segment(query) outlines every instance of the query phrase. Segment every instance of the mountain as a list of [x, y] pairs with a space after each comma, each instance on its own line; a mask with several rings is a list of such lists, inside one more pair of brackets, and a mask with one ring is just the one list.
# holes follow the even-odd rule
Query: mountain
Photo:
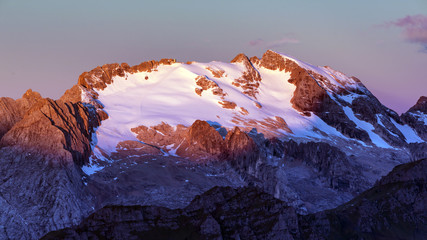
[[[380, 103], [370, 91], [355, 77], [349, 77], [329, 67], [317, 67], [279, 53], [268, 51], [260, 59], [239, 54], [229, 63], [218, 62], [202, 63], [192, 62], [180, 63], [173, 59], [145, 62], [132, 67], [127, 64], [107, 64], [81, 74], [77, 83], [58, 100], [44, 98], [30, 90], [20, 99], [0, 98], [0, 227], [0, 239], [36, 239], [49, 232], [79, 224], [89, 215], [106, 206], [113, 206], [121, 211], [129, 206], [153, 206], [170, 209], [179, 215], [195, 197], [208, 191], [241, 196], [271, 196], [273, 202], [286, 206], [302, 216], [334, 208], [354, 198], [371, 187], [397, 165], [425, 157], [427, 151], [426, 108], [426, 97], [421, 97], [415, 106], [400, 116]], [[257, 221], [257, 213], [253, 212], [253, 221]], [[206, 198], [216, 198], [208, 193]]]
[[140, 125], [151, 127], [164, 123], [171, 126], [183, 125], [188, 127], [196, 120], [205, 120], [218, 127], [231, 128], [236, 126], [248, 132], [254, 128], [267, 137], [301, 137], [312, 139], [334, 138], [361, 141], [368, 145], [387, 148], [398, 147], [411, 142], [423, 141], [412, 129], [404, 125], [399, 116], [393, 111], [382, 105], [357, 78], [347, 76], [328, 67], [316, 67], [268, 50], [261, 60], [252, 57], [252, 61], [243, 54], [239, 54], [229, 63], [213, 62], [205, 64], [192, 62], [187, 64], [177, 63], [171, 59], [165, 59], [159, 62], [146, 62], [131, 68], [125, 64], [104, 65], [80, 76], [79, 82], [83, 90], [82, 101], [89, 103], [98, 100], [109, 117], [96, 132], [99, 137], [98, 146], [102, 151], [110, 152], [115, 150], [117, 143], [124, 139], [135, 140], [132, 128]]

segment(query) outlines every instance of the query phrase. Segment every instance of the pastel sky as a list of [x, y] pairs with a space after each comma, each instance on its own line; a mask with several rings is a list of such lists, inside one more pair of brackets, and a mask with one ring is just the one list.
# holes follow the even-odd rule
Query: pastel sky
[[274, 0], [253, 1], [249, 0], [207, 1], [200, 0], [160, 1], [74, 1], [40, 0], [36, 1], [0, 0], [0, 96], [19, 98], [29, 87], [46, 97], [57, 98], [76, 83], [79, 75], [105, 63], [124, 62], [134, 65], [151, 59], [174, 58], [183, 62], [192, 60], [206, 62], [214, 60], [229, 61], [236, 55], [242, 52], [249, 56], [261, 56], [268, 48], [316, 65], [327, 65], [348, 75], [358, 77], [379, 99], [382, 103], [400, 113], [406, 111], [422, 95], [427, 95], [427, 0], [364, 0], [354, 1], [332, 0], [304, 0], [296, 1]]

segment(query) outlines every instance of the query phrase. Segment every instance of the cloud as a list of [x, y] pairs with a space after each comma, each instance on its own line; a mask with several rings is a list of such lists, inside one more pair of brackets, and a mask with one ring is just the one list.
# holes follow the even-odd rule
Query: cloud
[[386, 23], [385, 26], [391, 27], [397, 27], [402, 29], [402, 35], [405, 40], [411, 43], [420, 44], [424, 48], [420, 51], [427, 52], [427, 15], [414, 15], [412, 16], [407, 16], [398, 20]]
[[256, 39], [258, 40], [253, 40], [249, 42], [249, 45], [252, 46], [257, 46], [264, 45], [265, 41], [262, 39]]
[[249, 45], [253, 47], [265, 47], [269, 48], [280, 47], [289, 44], [296, 44], [300, 42], [298, 39], [287, 37], [280, 38], [282, 39], [271, 41], [266, 41], [260, 38], [249, 42]]

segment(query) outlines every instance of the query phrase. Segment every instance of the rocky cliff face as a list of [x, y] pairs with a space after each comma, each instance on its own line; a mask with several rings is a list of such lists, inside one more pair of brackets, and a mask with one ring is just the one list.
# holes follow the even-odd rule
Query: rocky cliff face
[[[406, 140], [404, 136], [400, 132], [392, 122], [402, 123], [399, 116], [393, 111], [382, 105], [356, 77], [349, 78], [338, 72], [326, 67], [317, 72], [289, 58], [284, 58], [279, 54], [272, 51], [267, 51], [263, 56], [260, 62], [260, 66], [273, 70], [277, 70], [289, 72], [291, 77], [288, 81], [296, 86], [291, 102], [294, 108], [307, 115], [314, 113], [329, 125], [335, 128], [346, 136], [368, 143], [372, 140], [367, 131], [357, 126], [354, 120], [350, 119], [348, 114], [345, 110], [346, 107], [353, 112], [356, 118], [372, 124], [374, 128], [374, 132], [379, 134], [388, 144], [401, 146]], [[338, 82], [335, 84], [327, 78], [331, 78]]]
[[15, 100], [8, 98], [0, 98], [0, 140], [4, 134], [8, 132], [15, 124], [21, 120], [28, 109], [41, 98], [40, 94], [34, 92], [30, 89], [23, 95], [21, 99]]
[[195, 198], [186, 208], [173, 210], [151, 206], [108, 206], [94, 213], [77, 226], [47, 234], [43, 239], [84, 239], [111, 237], [118, 239], [136, 239], [140, 238], [149, 239], [230, 239], [234, 238], [249, 239], [374, 239], [382, 238], [387, 239], [421, 239], [427, 235], [427, 229], [423, 222], [426, 217], [426, 205], [424, 200], [427, 196], [426, 181], [427, 159], [398, 166], [378, 183], [375, 187], [363, 193], [358, 197], [347, 203], [334, 209], [309, 215], [298, 215], [292, 207], [288, 207], [285, 203], [255, 188], [250, 187], [237, 189], [227, 188], [214, 188]]
[[76, 103], [57, 101], [41, 98], [39, 94], [29, 91], [23, 97], [15, 102], [11, 101], [7, 109], [13, 109], [7, 113], [17, 113], [17, 115], [5, 115], [15, 117], [13, 126], [9, 128], [0, 141], [0, 158], [2, 162], [0, 166], [1, 179], [0, 184], [0, 198], [2, 202], [2, 222], [3, 228], [0, 232], [1, 239], [26, 239], [36, 238], [47, 231], [53, 230], [59, 227], [78, 223], [91, 209], [91, 199], [83, 184], [81, 166], [87, 161], [90, 154], [93, 129], [101, 123], [93, 109], [84, 106], [81, 102]]
[[55, 163], [61, 163], [66, 164], [69, 162], [78, 164], [79, 166], [83, 165], [88, 158], [91, 152], [90, 147], [93, 129], [100, 124], [100, 120], [93, 108], [84, 106], [81, 102], [76, 103], [56, 101], [49, 99], [40, 99], [26, 112], [22, 119], [13, 126], [2, 138], [0, 142], [0, 147], [19, 148], [28, 151], [32, 151], [46, 155], [59, 156], [54, 159]]

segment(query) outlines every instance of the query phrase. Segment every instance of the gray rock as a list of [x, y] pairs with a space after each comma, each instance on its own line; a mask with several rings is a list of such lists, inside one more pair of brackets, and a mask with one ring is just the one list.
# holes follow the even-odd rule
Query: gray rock
[[108, 206], [94, 213], [77, 226], [50, 233], [41, 239], [98, 239], [107, 237], [117, 239], [222, 239], [379, 239], [424, 239], [427, 235], [427, 229], [425, 222], [427, 211], [425, 200], [427, 196], [426, 174], [417, 174], [427, 170], [427, 159], [419, 161], [398, 166], [375, 186], [349, 202], [334, 209], [308, 215], [298, 215], [293, 208], [256, 188], [250, 187], [236, 189], [216, 187], [197, 197], [186, 208], [174, 210], [150, 206]]

